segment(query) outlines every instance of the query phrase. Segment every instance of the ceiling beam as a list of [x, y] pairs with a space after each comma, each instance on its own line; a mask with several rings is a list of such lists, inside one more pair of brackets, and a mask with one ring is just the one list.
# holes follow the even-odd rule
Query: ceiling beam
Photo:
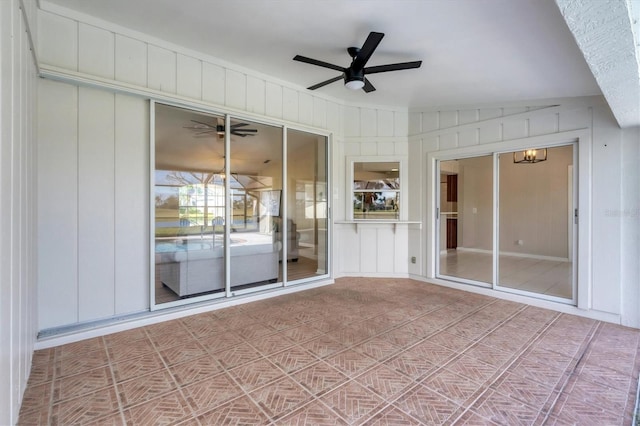
[[585, 59], [620, 127], [640, 126], [640, 56], [638, 42], [634, 37], [634, 20], [631, 2], [636, 0], [614, 0], [604, 1], [582, 0], [555, 0]]

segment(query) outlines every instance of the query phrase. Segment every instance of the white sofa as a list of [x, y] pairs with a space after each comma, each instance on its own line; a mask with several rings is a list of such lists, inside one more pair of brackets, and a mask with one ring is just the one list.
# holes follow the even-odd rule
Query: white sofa
[[[214, 246], [210, 240], [208, 243], [184, 244], [176, 244], [175, 251], [168, 251], [158, 254], [158, 273], [161, 282], [181, 297], [217, 290], [225, 289], [224, 256], [224, 248], [220, 245]], [[230, 248], [231, 260], [231, 287], [268, 281], [275, 283], [278, 279], [278, 244], [274, 244], [269, 237], [269, 242], [253, 242], [245, 244], [232, 244]]]

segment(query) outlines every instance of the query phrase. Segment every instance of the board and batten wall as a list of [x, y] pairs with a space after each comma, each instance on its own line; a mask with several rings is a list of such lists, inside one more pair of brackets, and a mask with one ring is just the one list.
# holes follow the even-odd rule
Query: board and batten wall
[[36, 1], [2, 0], [0, 4], [0, 26], [2, 33], [0, 42], [0, 274], [0, 425], [16, 424], [22, 399], [29, 377], [37, 328], [36, 224], [37, 201], [36, 196], [36, 90], [37, 70], [30, 44], [30, 37], [36, 37], [32, 31], [35, 21]]
[[[591, 315], [634, 327], [640, 327], [640, 274], [638, 270], [638, 237], [640, 225], [637, 200], [638, 172], [633, 170], [630, 161], [638, 161], [638, 129], [620, 129], [602, 97], [592, 97], [539, 101], [501, 107], [449, 108], [409, 112], [409, 169], [411, 182], [423, 182], [423, 190], [410, 199], [410, 217], [421, 217], [425, 222], [431, 218], [432, 200], [428, 200], [427, 189], [432, 179], [427, 174], [429, 153], [443, 153], [453, 149], [461, 157], [467, 152], [478, 152], [478, 146], [489, 144], [496, 149], [508, 151], [514, 142], [542, 136], [551, 141], [558, 135], [558, 141], [563, 141], [563, 133], [587, 129], [589, 146], [577, 147], [591, 152], [587, 168], [591, 183], [589, 195], [591, 200], [590, 224], [581, 222], [583, 226], [590, 226], [591, 242], [584, 247], [591, 264], [586, 291], [588, 293], [586, 311]], [[430, 226], [425, 226], [423, 232], [409, 234], [409, 254], [421, 260], [415, 265], [410, 265], [409, 274], [420, 278], [434, 278], [433, 254], [428, 252], [429, 241], [435, 238]]]
[[[385, 156], [392, 153], [406, 156], [408, 113], [402, 109], [349, 106], [278, 80], [107, 22], [44, 2], [38, 13], [40, 64], [44, 78], [39, 81], [39, 217], [39, 330], [45, 330], [148, 311], [149, 307], [149, 99], [240, 115], [246, 117], [332, 133], [332, 219], [344, 219], [344, 156], [354, 153]], [[350, 265], [336, 260], [360, 246], [360, 236], [343, 237], [338, 231], [333, 240], [333, 276], [340, 276]], [[406, 251], [407, 235], [399, 232], [392, 236], [377, 232], [365, 247], [380, 246], [382, 250]], [[388, 275], [398, 269], [397, 265], [386, 263], [377, 270]]]

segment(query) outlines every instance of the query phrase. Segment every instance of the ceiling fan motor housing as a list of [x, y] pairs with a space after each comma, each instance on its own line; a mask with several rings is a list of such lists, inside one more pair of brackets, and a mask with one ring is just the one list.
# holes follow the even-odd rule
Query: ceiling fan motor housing
[[345, 84], [352, 81], [360, 81], [364, 82], [364, 70], [362, 69], [357, 70], [350, 67], [350, 68], [345, 69], [344, 76], [344, 78]]

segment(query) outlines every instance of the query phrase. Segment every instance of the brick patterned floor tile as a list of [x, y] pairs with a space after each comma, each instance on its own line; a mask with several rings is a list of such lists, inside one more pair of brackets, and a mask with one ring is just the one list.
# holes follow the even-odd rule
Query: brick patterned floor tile
[[631, 375], [634, 369], [635, 358], [635, 354], [619, 352], [612, 348], [596, 348], [590, 347], [587, 351], [583, 359], [583, 362], [609, 368], [620, 372], [624, 374]]
[[86, 423], [90, 421], [103, 417], [115, 412], [119, 409], [117, 396], [113, 387], [108, 387], [90, 394], [86, 394], [77, 398], [63, 401], [52, 406], [50, 424], [55, 425], [66, 425]]
[[275, 424], [279, 426], [304, 426], [308, 425], [327, 426], [346, 426], [348, 423], [325, 405], [318, 401], [314, 401], [296, 410], [290, 414], [276, 421]]
[[332, 355], [340, 351], [345, 349], [346, 347], [336, 340], [326, 335], [323, 335], [299, 345], [308, 350], [320, 358], [324, 358]]
[[216, 408], [197, 417], [200, 424], [205, 425], [264, 425], [269, 423], [267, 416], [261, 410], [250, 398], [243, 396], [226, 403]]
[[275, 380], [283, 376], [285, 374], [274, 364], [266, 359], [263, 358], [237, 367], [228, 371], [229, 375], [237, 381], [244, 390], [248, 392]]
[[367, 333], [361, 331], [357, 328], [349, 326], [350, 327], [344, 327], [327, 333], [328, 336], [336, 340], [341, 343], [346, 347], [349, 347], [362, 342], [371, 336]]
[[108, 414], [107, 416], [101, 417], [84, 423], [88, 426], [126, 426], [126, 421], [123, 413], [118, 411]]
[[305, 342], [321, 335], [323, 332], [306, 324], [304, 324], [299, 326], [290, 328], [280, 332], [291, 340], [296, 343], [300, 343]]
[[316, 363], [293, 374], [292, 377], [295, 380], [311, 393], [315, 395], [320, 395], [326, 392], [327, 390], [332, 389], [348, 380], [347, 376], [340, 372], [335, 368], [326, 363], [321, 361]]
[[160, 357], [157, 353], [151, 353], [147, 355], [122, 362], [112, 363], [112, 369], [116, 382], [120, 382], [131, 379], [154, 372], [164, 369], [165, 367]]
[[256, 351], [253, 347], [246, 343], [241, 344], [219, 352], [214, 353], [214, 357], [221, 365], [227, 369], [229, 369], [248, 363], [261, 357], [260, 353]]
[[321, 398], [322, 402], [324, 403], [350, 423], [353, 423], [365, 419], [381, 408], [385, 403], [383, 399], [363, 386], [355, 382], [351, 382], [328, 393]]
[[499, 349], [479, 343], [466, 350], [464, 354], [471, 357], [485, 362], [496, 367], [500, 367], [504, 365], [515, 357], [511, 353], [505, 352]]
[[546, 348], [536, 345], [534, 345], [521, 355], [521, 359], [532, 360], [539, 363], [543, 363], [559, 371], [564, 371], [572, 367], [573, 360], [574, 359], [566, 355], [548, 350]]
[[474, 405], [472, 409], [482, 417], [499, 424], [512, 425], [529, 425], [533, 424], [540, 414], [538, 410], [529, 406], [526, 404], [496, 392], [486, 392]]
[[405, 348], [416, 343], [420, 340], [420, 337], [413, 334], [408, 330], [406, 325], [398, 328], [394, 330], [388, 332], [382, 335], [382, 337], [390, 342], [395, 345], [401, 348]]
[[427, 340], [416, 345], [407, 351], [410, 353], [420, 357], [425, 360], [439, 366], [443, 365], [455, 357], [457, 353], [451, 350]]
[[305, 391], [303, 387], [288, 377], [284, 377], [261, 388], [250, 393], [250, 397], [264, 410], [271, 419], [276, 419], [280, 418], [313, 399], [312, 395]]
[[84, 357], [68, 357], [56, 360], [55, 367], [55, 376], [58, 378], [78, 374], [101, 367], [108, 365], [109, 361], [106, 351], [101, 350], [86, 352]]
[[594, 408], [598, 408], [615, 413], [621, 414], [625, 411], [628, 399], [628, 392], [592, 383], [588, 381], [576, 378], [567, 385], [564, 391], [569, 393], [568, 403], [575, 402], [588, 404]]
[[362, 424], [368, 426], [418, 426], [422, 424], [419, 421], [413, 418], [396, 407], [392, 406], [388, 406], [365, 422]]
[[404, 395], [393, 404], [406, 413], [417, 419], [422, 423], [435, 425], [446, 424], [454, 413], [460, 408], [457, 404], [441, 395], [423, 386], [417, 386], [414, 390]]
[[145, 328], [140, 327], [125, 331], [110, 334], [103, 337], [106, 345], [108, 347], [133, 344], [132, 343], [139, 340], [148, 339], [148, 337], [145, 331]]
[[549, 409], [555, 394], [553, 389], [533, 381], [513, 374], [506, 373], [504, 376], [499, 378], [491, 387], [495, 391], [505, 396], [518, 400], [531, 406], [541, 411]]
[[33, 426], [38, 425], [47, 425], [52, 424], [50, 420], [50, 414], [51, 408], [49, 404], [38, 409], [21, 409], [18, 420], [17, 425]]
[[245, 343], [239, 334], [231, 331], [227, 331], [227, 332], [211, 335], [204, 338], [198, 339], [198, 344], [199, 343], [207, 350], [212, 353], [214, 353], [226, 350], [238, 345]]
[[266, 356], [274, 353], [279, 352], [290, 347], [294, 345], [295, 343], [282, 334], [274, 334], [266, 336], [259, 339], [252, 340], [250, 344], [262, 354]]
[[104, 351], [106, 348], [102, 336], [80, 341], [59, 346], [55, 348], [55, 356], [58, 360], [70, 357], [76, 358], [81, 357], [85, 357], [87, 353], [97, 351]]
[[421, 384], [436, 392], [461, 405], [465, 403], [471, 397], [478, 394], [484, 390], [482, 386], [475, 382], [447, 370], [443, 369], [424, 380]]
[[436, 370], [438, 366], [426, 360], [418, 353], [407, 351], [387, 360], [382, 363], [393, 370], [403, 374], [416, 381], [420, 381], [429, 374]]
[[473, 341], [469, 339], [459, 335], [450, 333], [446, 331], [442, 331], [438, 333], [427, 338], [426, 341], [446, 348], [454, 351], [458, 352], [472, 345]]
[[102, 367], [95, 369], [71, 376], [66, 376], [53, 382], [53, 396], [52, 400], [54, 403], [60, 401], [81, 396], [112, 385], [111, 371], [109, 367]]
[[168, 369], [178, 384], [182, 386], [208, 378], [218, 374], [224, 370], [224, 369], [213, 356], [207, 355], [179, 364], [173, 365]]
[[326, 362], [336, 368], [343, 373], [350, 377], [354, 377], [374, 365], [376, 361], [368, 356], [350, 349], [331, 356], [325, 359]]
[[183, 325], [182, 320], [170, 320], [153, 324], [145, 327], [145, 330], [149, 337], [159, 336], [166, 335], [171, 335], [173, 332], [177, 335], [181, 335], [188, 330]]
[[199, 382], [194, 383], [182, 388], [183, 393], [187, 401], [194, 411], [201, 413], [208, 411], [222, 404], [243, 394], [242, 390], [232, 379], [227, 373], [222, 373]]
[[20, 408], [20, 414], [37, 410], [41, 410], [45, 407], [48, 410], [52, 393], [52, 382], [32, 385], [28, 385], [23, 395], [22, 404]]
[[127, 345], [120, 345], [108, 348], [109, 355], [112, 362], [124, 361], [146, 355], [156, 351], [149, 339], [142, 339]]
[[558, 401], [554, 407], [550, 417], [550, 421], [546, 424], [559, 425], [621, 425], [625, 424], [622, 413], [615, 413], [581, 400], [570, 395], [563, 395]]
[[178, 391], [154, 399], [126, 410], [124, 410], [124, 416], [128, 425], [157, 425], [178, 423], [181, 419], [185, 419], [191, 416], [191, 412], [189, 406]]
[[481, 384], [490, 379], [497, 371], [496, 367], [471, 357], [467, 356], [462, 356], [446, 366], [448, 370], [461, 376]]
[[463, 414], [460, 418], [456, 420], [454, 424], [457, 426], [494, 426], [497, 424], [487, 419], [486, 419], [474, 412], [469, 410]]
[[318, 358], [305, 349], [299, 346], [294, 346], [277, 353], [273, 354], [268, 357], [268, 359], [280, 367], [286, 372], [289, 373], [302, 369], [318, 361]]
[[524, 358], [517, 361], [506, 371], [537, 382], [550, 388], [554, 388], [562, 380], [566, 380], [565, 369], [561, 369], [553, 365], [543, 363], [543, 360], [538, 361], [531, 359]]
[[472, 340], [478, 339], [487, 333], [487, 328], [481, 325], [477, 324], [472, 320], [468, 319], [465, 319], [447, 328], [446, 331], [453, 334]]
[[388, 401], [391, 401], [415, 384], [411, 379], [403, 375], [399, 374], [395, 371], [384, 365], [380, 365], [356, 378], [357, 382], [366, 387]]
[[376, 336], [351, 348], [356, 351], [369, 356], [378, 361], [384, 360], [400, 352], [402, 349], [382, 337]]
[[55, 367], [55, 362], [52, 355], [51, 359], [44, 362], [33, 362], [31, 368], [30, 374], [28, 382], [29, 386], [35, 386], [53, 380], [53, 375]]
[[582, 379], [593, 383], [627, 392], [629, 392], [632, 381], [631, 377], [616, 370], [601, 366], [588, 363], [584, 363], [579, 366], [578, 377]]
[[167, 365], [172, 365], [188, 361], [199, 357], [207, 353], [201, 345], [195, 341], [193, 341], [188, 343], [172, 347], [159, 351], [161, 357]]
[[180, 320], [186, 329], [197, 338], [203, 338], [222, 333], [227, 331], [218, 320], [210, 316], [198, 315], [187, 317]]
[[144, 401], [149, 400], [168, 392], [175, 390], [176, 387], [169, 372], [164, 370], [161, 370], [144, 376], [140, 376], [118, 384], [119, 396], [123, 407], [127, 407], [138, 404]]

